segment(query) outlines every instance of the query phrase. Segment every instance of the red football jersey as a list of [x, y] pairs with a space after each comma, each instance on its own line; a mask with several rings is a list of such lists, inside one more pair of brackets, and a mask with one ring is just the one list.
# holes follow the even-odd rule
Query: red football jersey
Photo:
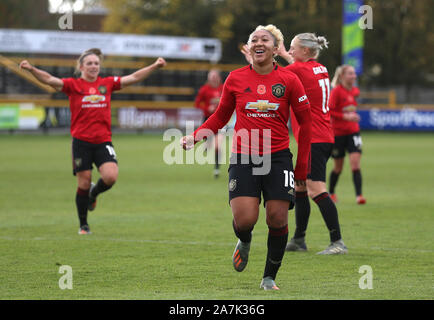
[[[286, 67], [289, 70], [296, 74], [299, 78], [305, 90], [307, 96], [310, 103], [312, 119], [312, 143], [334, 143], [334, 136], [331, 124], [329, 108], [330, 88], [330, 82], [327, 68], [314, 60], [310, 60], [306, 62], [296, 62]], [[291, 108], [291, 127], [296, 141], [298, 141], [299, 125]]]
[[121, 90], [120, 77], [106, 77], [104, 78], [98, 77], [95, 82], [89, 82], [81, 78], [62, 78], [63, 86], [62, 91], [69, 96], [71, 116], [71, 135], [75, 138], [95, 144], [111, 141], [111, 109], [110, 104], [112, 91]]
[[201, 109], [203, 112], [205, 118], [209, 117], [213, 113], [214, 113], [219, 103], [220, 98], [222, 94], [223, 86], [222, 84], [217, 87], [213, 87], [208, 84], [204, 84], [200, 89], [196, 97], [195, 102], [195, 107]]
[[341, 85], [337, 85], [331, 92], [330, 101], [330, 108], [332, 120], [332, 125], [334, 132], [335, 136], [349, 135], [360, 131], [359, 123], [351, 121], [347, 121], [343, 119], [343, 114], [347, 112], [356, 112], [357, 104], [356, 97], [358, 97], [361, 91], [356, 87], [352, 87], [351, 91]]
[[[215, 133], [227, 123], [235, 108], [236, 114], [236, 121], [233, 139], [232, 152], [237, 153], [262, 155], [272, 153], [289, 148], [289, 135], [288, 122], [290, 105], [296, 112], [310, 110], [309, 103], [302, 85], [297, 76], [293, 73], [276, 65], [272, 72], [266, 75], [258, 74], [250, 65], [231, 72], [224, 83], [223, 93], [217, 111], [200, 127], [193, 133], [197, 140], [201, 140], [206, 133], [198, 133], [203, 129], [208, 129]], [[298, 154], [297, 163], [308, 164], [309, 151], [305, 154]], [[306, 150], [309, 150], [310, 142]], [[301, 150], [306, 148], [298, 148]]]

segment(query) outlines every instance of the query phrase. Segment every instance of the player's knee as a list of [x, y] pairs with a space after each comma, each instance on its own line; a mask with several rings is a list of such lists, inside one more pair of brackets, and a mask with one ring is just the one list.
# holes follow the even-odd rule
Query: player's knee
[[341, 167], [343, 166], [335, 166], [333, 169], [333, 171], [334, 173], [339, 175], [340, 174], [341, 174], [343, 168]]
[[103, 178], [104, 183], [109, 186], [113, 186], [117, 180], [118, 175], [116, 174], [118, 173], [112, 173], [114, 174], [109, 174], [104, 177]]
[[110, 186], [114, 185], [117, 180], [118, 176], [118, 168], [115, 166], [114, 166], [110, 168], [103, 168], [105, 169], [100, 171], [102, 180], [106, 185]]
[[351, 165], [351, 171], [359, 171], [360, 169], [360, 165], [358, 164], [354, 164], [356, 165]]
[[288, 224], [287, 212], [287, 208], [286, 210], [286, 214], [285, 212], [278, 211], [274, 212], [269, 212], [267, 213], [266, 222], [268, 226], [268, 227], [275, 228], [281, 228]]
[[307, 192], [308, 196], [312, 199], [316, 197], [318, 195], [322, 193], [327, 192], [327, 190], [325, 182], [319, 181], [308, 181], [308, 185]]
[[77, 179], [78, 185], [78, 187], [83, 190], [87, 190], [90, 188], [91, 184], [91, 172], [83, 171], [82, 172], [78, 172], [77, 175], [78, 181]]
[[91, 181], [90, 180], [88, 181], [80, 181], [78, 184], [78, 188], [82, 189], [83, 190], [89, 190], [91, 185]]
[[312, 199], [318, 195], [319, 194], [318, 190], [316, 190], [308, 189], [308, 197]]
[[353, 161], [351, 162], [350, 163], [350, 167], [352, 171], [360, 170], [360, 162], [358, 161]]
[[241, 231], [243, 231], [251, 229], [254, 227], [257, 221], [257, 220], [255, 217], [246, 215], [241, 216], [243, 217], [234, 218], [237, 228]]

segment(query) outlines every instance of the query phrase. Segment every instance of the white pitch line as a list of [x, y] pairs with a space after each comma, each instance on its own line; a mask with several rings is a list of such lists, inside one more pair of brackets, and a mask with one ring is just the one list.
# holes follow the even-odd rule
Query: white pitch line
[[[162, 240], [142, 239], [130, 239], [108, 238], [93, 238], [91, 234], [90, 236], [82, 236], [74, 238], [61, 237], [53, 238], [42, 237], [24, 238], [20, 237], [0, 236], [0, 240], [19, 241], [87, 241], [98, 241], [121, 242], [146, 243], [162, 244], [185, 245], [219, 246], [233, 246], [235, 242], [231, 243], [227, 242], [213, 242], [205, 241], [207, 242], [193, 241], [167, 240], [163, 239]], [[415, 249], [407, 248], [398, 248], [376, 247], [365, 247], [353, 246], [348, 249], [366, 249], [378, 251], [404, 251], [422, 253], [434, 253], [434, 250]]]
[[83, 241], [98, 241], [121, 242], [149, 243], [163, 244], [186, 245], [195, 245], [218, 246], [233, 246], [235, 242], [233, 243], [211, 242], [188, 241], [170, 240], [165, 240], [137, 239], [127, 239], [105, 238], [101, 238], [97, 239], [87, 235], [83, 236], [83, 235], [79, 238], [65, 238], [67, 237], [57, 238], [36, 237], [30, 238], [15, 237], [5, 236], [0, 236], [0, 240], [21, 241]]

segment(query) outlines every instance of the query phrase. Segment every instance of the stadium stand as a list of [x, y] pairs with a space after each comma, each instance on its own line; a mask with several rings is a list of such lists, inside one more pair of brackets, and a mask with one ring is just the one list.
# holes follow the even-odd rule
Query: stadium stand
[[[208, 69], [215, 68], [220, 69], [224, 80], [231, 70], [241, 67], [241, 65], [229, 64], [214, 64], [203, 62], [170, 62], [165, 68], [157, 71], [139, 85], [132, 86], [116, 92], [112, 96], [112, 108], [134, 107], [139, 109], [160, 110], [170, 110], [194, 107], [194, 99], [200, 87], [206, 81]], [[0, 56], [0, 107], [12, 104], [30, 103], [37, 107], [44, 107], [48, 118], [49, 114], [66, 114], [65, 119], [68, 119], [68, 99], [66, 95], [36, 81], [30, 73], [19, 69], [18, 65], [21, 60], [26, 59], [36, 66], [60, 78], [71, 77], [74, 73], [76, 60], [71, 58], [65, 58], [41, 56], [28, 57], [18, 56]], [[409, 106], [397, 103], [396, 93], [394, 89], [386, 91], [362, 91], [359, 103], [360, 109], [370, 109], [374, 108], [396, 110], [402, 109]], [[126, 75], [150, 63], [151, 59], [139, 61], [127, 61], [110, 57], [103, 61], [101, 76], [114, 75]], [[412, 108], [429, 109], [434, 108], [434, 105], [418, 105], [412, 104]], [[49, 123], [47, 127], [52, 127]]]

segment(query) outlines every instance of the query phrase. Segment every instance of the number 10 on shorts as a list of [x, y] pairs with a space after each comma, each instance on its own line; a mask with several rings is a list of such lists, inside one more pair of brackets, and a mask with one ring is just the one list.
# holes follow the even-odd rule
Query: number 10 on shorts
[[294, 179], [294, 175], [293, 171], [283, 170], [284, 175], [285, 177], [285, 181], [284, 186], [286, 187], [290, 186], [288, 187], [294, 188], [295, 186]]

